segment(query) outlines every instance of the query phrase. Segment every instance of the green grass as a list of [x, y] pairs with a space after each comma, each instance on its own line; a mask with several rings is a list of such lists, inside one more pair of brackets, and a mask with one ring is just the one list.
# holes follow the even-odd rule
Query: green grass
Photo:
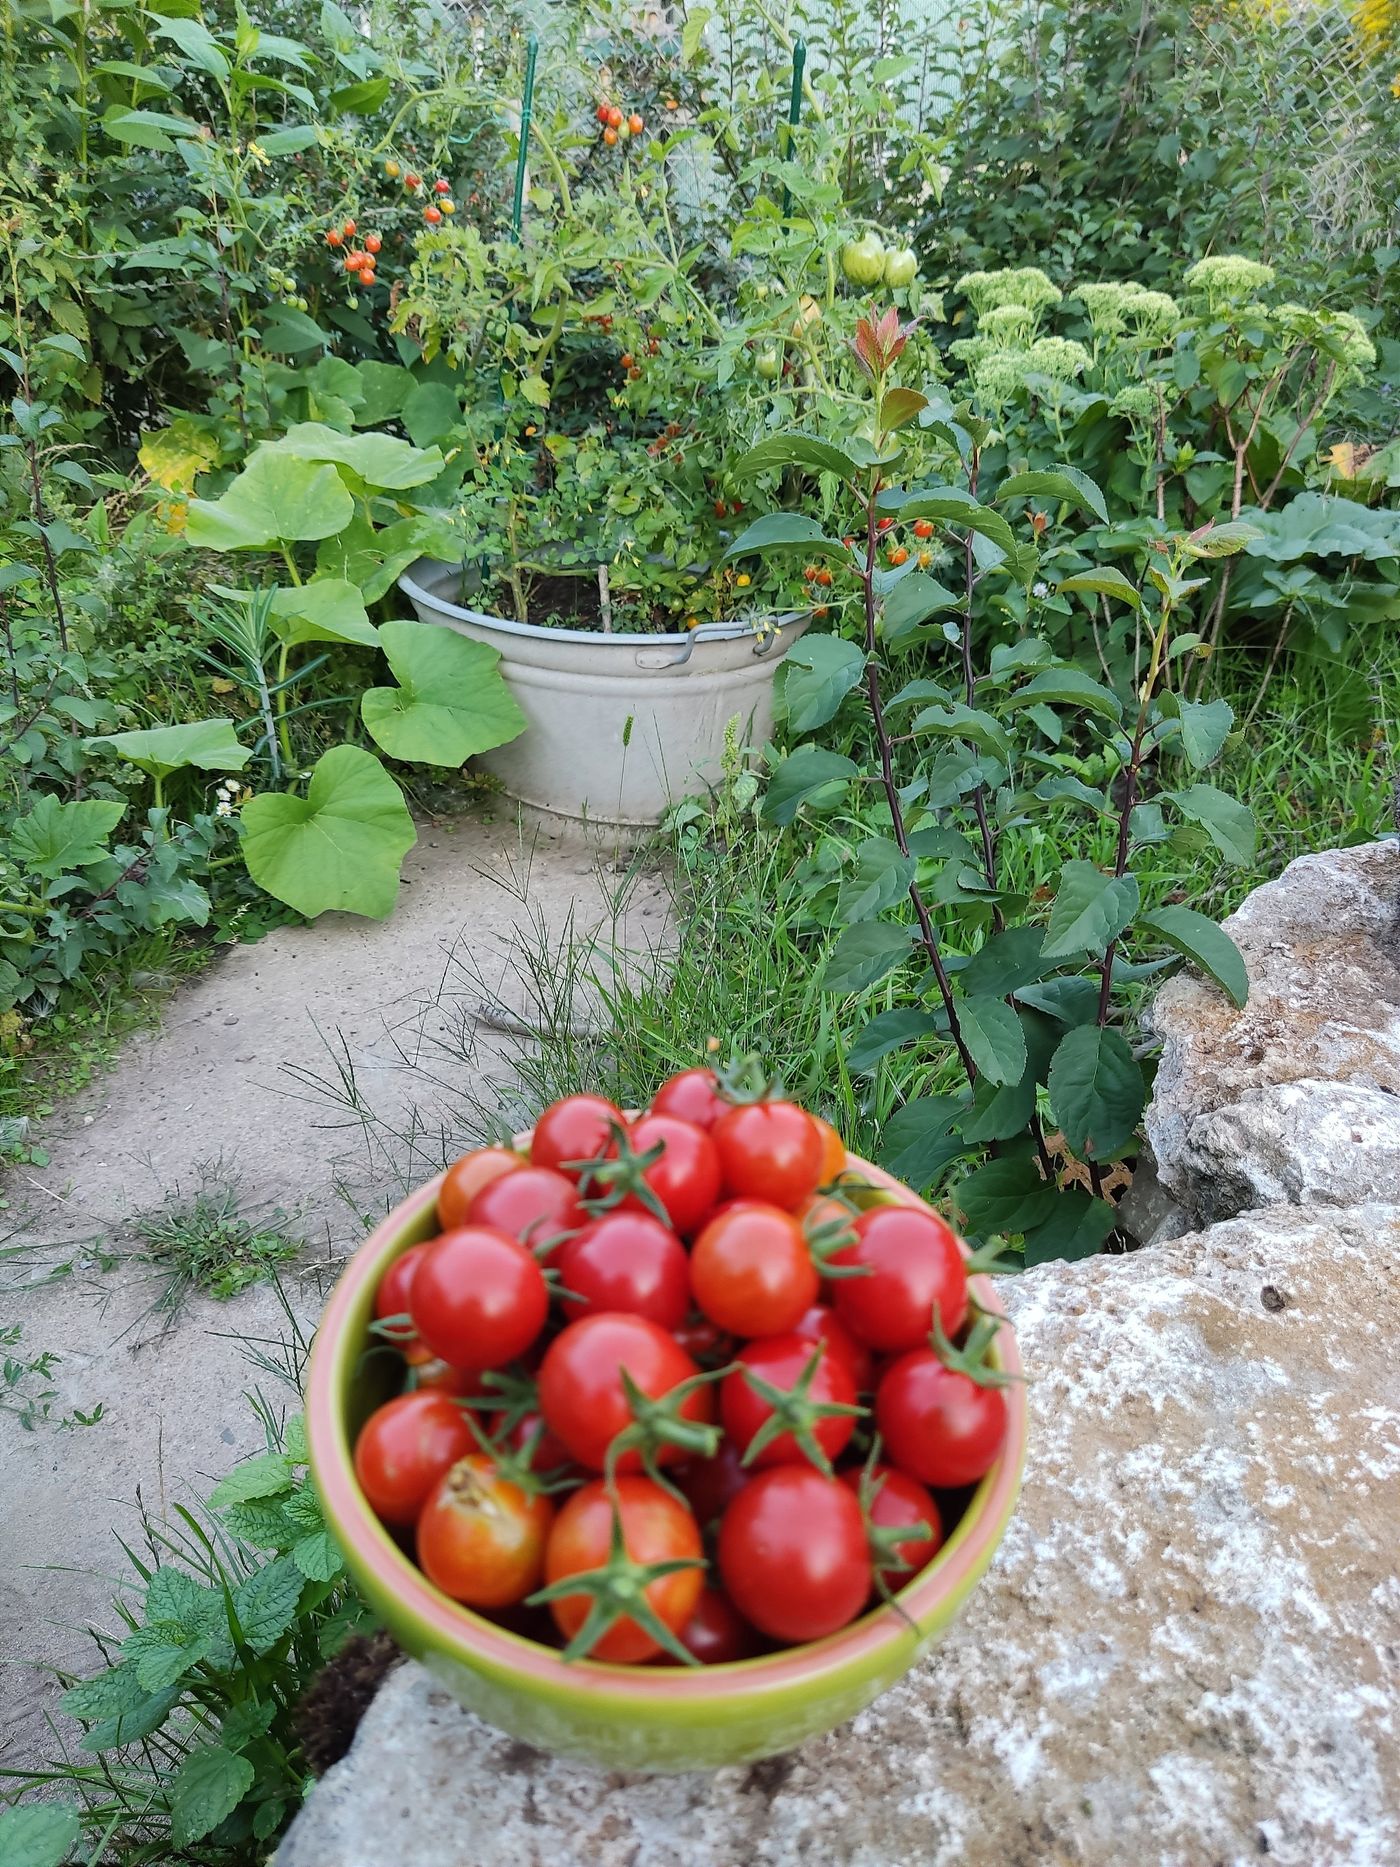
[[200, 1293], [222, 1301], [274, 1276], [279, 1267], [294, 1260], [304, 1243], [288, 1231], [289, 1217], [279, 1208], [245, 1209], [238, 1181], [220, 1161], [201, 1163], [195, 1170], [196, 1183], [192, 1190], [172, 1189], [158, 1206], [136, 1216], [131, 1223], [137, 1258], [149, 1265], [157, 1290], [150, 1311], [172, 1320], [190, 1294]]

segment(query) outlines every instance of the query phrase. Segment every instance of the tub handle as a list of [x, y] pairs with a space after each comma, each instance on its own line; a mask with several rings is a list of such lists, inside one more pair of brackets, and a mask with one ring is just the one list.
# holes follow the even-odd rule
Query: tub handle
[[640, 649], [635, 652], [634, 663], [638, 669], [649, 671], [665, 670], [684, 666], [691, 657], [695, 635], [699, 634], [698, 629], [690, 635], [678, 650], [655, 648]]

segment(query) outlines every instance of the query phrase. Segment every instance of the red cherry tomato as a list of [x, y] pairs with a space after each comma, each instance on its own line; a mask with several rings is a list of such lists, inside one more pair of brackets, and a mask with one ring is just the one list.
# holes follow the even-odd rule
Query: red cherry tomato
[[820, 1284], [800, 1224], [791, 1214], [758, 1200], [737, 1200], [712, 1219], [697, 1238], [690, 1257], [691, 1284], [696, 1303], [712, 1321], [733, 1334], [749, 1337], [779, 1334], [789, 1331], [817, 1299]]
[[[735, 1370], [720, 1385], [720, 1415], [726, 1434], [743, 1456], [748, 1454], [752, 1440], [773, 1416], [773, 1405], [745, 1378], [745, 1368], [777, 1390], [791, 1393], [819, 1345], [790, 1333], [749, 1342], [739, 1353]], [[856, 1390], [846, 1361], [827, 1344], [822, 1342], [820, 1358], [806, 1392], [812, 1403], [855, 1404]], [[815, 1418], [810, 1422], [811, 1438], [833, 1463], [851, 1440], [857, 1419], [850, 1414], [831, 1414]], [[746, 1461], [750, 1470], [795, 1463], [813, 1463], [793, 1432], [784, 1430]]]
[[640, 134], [644, 128], [644, 120], [640, 113], [632, 112], [627, 119], [629, 129], [634, 136]]
[[706, 1317], [692, 1316], [672, 1331], [674, 1338], [682, 1348], [697, 1361], [707, 1366], [718, 1367], [732, 1358], [733, 1338]]
[[376, 232], [372, 232], [365, 236], [364, 245], [366, 250], [372, 255], [378, 254], [382, 246], [382, 236]]
[[698, 1066], [667, 1079], [652, 1100], [651, 1113], [673, 1116], [707, 1130], [732, 1106], [720, 1093], [714, 1071]]
[[927, 1343], [936, 1309], [945, 1335], [953, 1339], [964, 1326], [968, 1305], [967, 1280], [961, 1248], [956, 1235], [938, 1216], [922, 1208], [891, 1205], [870, 1208], [854, 1217], [855, 1243], [833, 1254], [830, 1261], [835, 1266], [860, 1265], [868, 1267], [867, 1274], [834, 1279], [833, 1303], [839, 1317], [853, 1333], [872, 1347], [886, 1353], [908, 1350]]
[[462, 1409], [444, 1394], [429, 1390], [398, 1396], [373, 1412], [356, 1440], [354, 1461], [357, 1478], [370, 1504], [384, 1522], [400, 1527], [413, 1524], [429, 1494], [448, 1470], [476, 1446]]
[[357, 229], [357, 222], [352, 218], [347, 218], [344, 222], [341, 229], [342, 237], [347, 240], [353, 238]]
[[869, 1392], [873, 1385], [873, 1358], [870, 1350], [849, 1331], [829, 1306], [819, 1303], [812, 1306], [794, 1326], [791, 1333], [811, 1343], [822, 1339], [845, 1362], [857, 1392]]
[[596, 107], [595, 116], [600, 125], [606, 126], [610, 119], [610, 107], [605, 103], [601, 103]]
[[646, 1317], [668, 1330], [676, 1330], [684, 1324], [690, 1306], [689, 1269], [685, 1250], [673, 1232], [649, 1214], [622, 1209], [605, 1214], [563, 1245], [554, 1260], [564, 1289], [577, 1295], [563, 1298], [564, 1312], [571, 1317], [608, 1311], [632, 1313]]
[[[620, 1476], [614, 1484], [625, 1552], [635, 1563], [648, 1563], [694, 1558], [697, 1565], [655, 1579], [645, 1588], [646, 1601], [662, 1622], [675, 1633], [685, 1626], [693, 1613], [704, 1583], [700, 1534], [691, 1513], [651, 1480], [640, 1476]], [[614, 1504], [604, 1480], [593, 1480], [573, 1493], [558, 1513], [546, 1547], [545, 1576], [549, 1584], [602, 1567], [608, 1560], [612, 1536]], [[635, 1663], [654, 1657], [662, 1648], [637, 1622], [623, 1616], [592, 1646], [589, 1657], [606, 1662]], [[558, 1598], [548, 1604], [561, 1633], [569, 1640], [581, 1629], [592, 1604], [589, 1595], [582, 1593]]]
[[331, 228], [325, 235], [326, 244], [333, 248], [339, 247], [343, 242], [343, 237], [339, 229]]
[[[567, 1164], [614, 1157], [617, 1151], [614, 1129], [625, 1128], [625, 1116], [617, 1106], [600, 1096], [579, 1094], [555, 1102], [542, 1113], [534, 1128], [529, 1155], [535, 1165], [568, 1172]], [[580, 1178], [576, 1169], [572, 1177]]]
[[[721, 1194], [719, 1161], [710, 1135], [693, 1124], [665, 1114], [642, 1116], [630, 1130], [630, 1143], [639, 1154], [661, 1144], [663, 1152], [643, 1173], [643, 1179], [664, 1208], [674, 1229], [688, 1236], [699, 1229]], [[638, 1196], [629, 1195], [627, 1203], [632, 1204]]]
[[608, 112], [608, 124], [615, 129], [623, 123], [623, 113], [619, 107], [611, 106]]
[[902, 1355], [883, 1375], [876, 1396], [876, 1419], [888, 1456], [900, 1469], [936, 1488], [956, 1488], [974, 1483], [986, 1474], [1000, 1453], [1008, 1428], [1004, 1396], [998, 1389], [980, 1386], [964, 1373], [946, 1368], [930, 1348], [921, 1348]]
[[492, 1226], [533, 1249], [547, 1247], [556, 1250], [566, 1234], [577, 1232], [590, 1223], [591, 1216], [579, 1202], [579, 1189], [572, 1179], [548, 1167], [528, 1166], [497, 1177], [476, 1193], [469, 1208], [468, 1223]]
[[543, 1274], [530, 1251], [506, 1234], [480, 1223], [450, 1231], [434, 1241], [415, 1272], [411, 1292], [411, 1315], [420, 1335], [432, 1351], [456, 1368], [479, 1369], [498, 1368], [526, 1352], [542, 1329], [548, 1312], [548, 1291]]
[[549, 1497], [529, 1494], [501, 1475], [489, 1457], [479, 1453], [464, 1457], [443, 1476], [425, 1504], [417, 1522], [416, 1545], [419, 1564], [432, 1582], [451, 1598], [477, 1608], [496, 1608], [514, 1605], [539, 1586], [554, 1509]]
[[494, 1146], [475, 1150], [459, 1159], [446, 1171], [437, 1198], [438, 1223], [442, 1230], [454, 1229], [469, 1222], [471, 1204], [477, 1194], [495, 1180], [524, 1166], [524, 1157], [507, 1148]]
[[674, 1479], [687, 1498], [701, 1528], [707, 1530], [721, 1518], [728, 1506], [749, 1481], [753, 1474], [743, 1466], [739, 1448], [725, 1438], [712, 1458], [688, 1460], [675, 1468]]
[[533, 1411], [524, 1414], [507, 1433], [506, 1442], [511, 1451], [521, 1456], [530, 1470], [541, 1473], [551, 1472], [572, 1463], [567, 1449], [549, 1429], [540, 1413]]
[[481, 1378], [482, 1371], [454, 1367], [439, 1358], [431, 1357], [425, 1361], [414, 1361], [412, 1378], [414, 1390], [431, 1389], [458, 1399], [474, 1399], [487, 1390]]
[[[944, 1539], [938, 1507], [927, 1489], [906, 1473], [879, 1464], [872, 1475], [878, 1487], [870, 1508], [870, 1522], [879, 1529], [927, 1524], [932, 1534], [926, 1539], [914, 1538], [893, 1544], [892, 1560], [882, 1565], [880, 1572], [888, 1588], [897, 1590], [932, 1559]], [[857, 1468], [838, 1475], [860, 1498], [862, 1472]]]
[[834, 1126], [821, 1117], [810, 1116], [821, 1138], [823, 1150], [820, 1184], [824, 1186], [834, 1183], [846, 1169], [847, 1153], [844, 1142]]
[[427, 1247], [426, 1242], [411, 1247], [396, 1258], [383, 1275], [375, 1294], [374, 1311], [376, 1319], [383, 1322], [395, 1318], [405, 1319], [394, 1332], [393, 1343], [407, 1355], [414, 1350], [424, 1357], [427, 1353], [409, 1322], [409, 1295], [414, 1275]]
[[731, 1108], [715, 1122], [712, 1132], [726, 1188], [734, 1196], [764, 1200], [790, 1210], [808, 1199], [821, 1182], [824, 1154], [823, 1140], [811, 1117], [794, 1103], [756, 1102]]
[[414, 191], [418, 189], [421, 185], [421, 177], [415, 173], [409, 172], [404, 177], [405, 186], [407, 190]]
[[[700, 1370], [663, 1327], [638, 1315], [609, 1313], [583, 1317], [569, 1324], [548, 1347], [539, 1371], [539, 1407], [548, 1425], [576, 1461], [595, 1471], [603, 1470], [609, 1445], [634, 1419], [621, 1378], [623, 1368], [643, 1395], [658, 1400]], [[686, 1397], [679, 1410], [683, 1418], [707, 1423], [713, 1416], [712, 1388], [703, 1385]], [[638, 1471], [642, 1463], [639, 1451], [632, 1447], [618, 1460], [618, 1471]], [[656, 1455], [659, 1464], [681, 1457], [680, 1449], [663, 1445]]]
[[435, 205], [430, 205], [423, 210], [423, 220], [431, 226], [439, 225], [443, 217], [441, 209]]
[[724, 1586], [740, 1613], [762, 1632], [789, 1643], [823, 1638], [849, 1623], [864, 1608], [873, 1583], [865, 1526], [857, 1500], [848, 1487], [805, 1464], [780, 1466], [758, 1473], [729, 1506], [720, 1528], [717, 1563]]
[[434, 180], [433, 186], [434, 190], [439, 195], [445, 196], [451, 193], [451, 183], [445, 178], [440, 177]]
[[[722, 1590], [709, 1586], [703, 1586], [690, 1619], [677, 1631], [681, 1643], [704, 1665], [728, 1663], [753, 1657], [758, 1651], [758, 1638]], [[680, 1665], [671, 1655], [663, 1653], [660, 1657], [660, 1664]]]

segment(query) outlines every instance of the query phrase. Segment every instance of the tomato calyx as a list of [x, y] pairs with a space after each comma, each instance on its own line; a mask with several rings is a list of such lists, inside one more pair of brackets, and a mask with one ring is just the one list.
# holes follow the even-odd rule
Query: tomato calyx
[[[803, 1230], [808, 1249], [822, 1279], [839, 1279], [868, 1275], [874, 1267], [866, 1264], [832, 1264], [832, 1256], [857, 1244], [857, 1235], [849, 1220], [835, 1217], [819, 1218], [813, 1216], [804, 1221]], [[831, 1202], [844, 1204], [844, 1200]]]
[[688, 1457], [708, 1459], [716, 1454], [723, 1436], [722, 1426], [683, 1417], [682, 1406], [691, 1394], [731, 1373], [735, 1363], [696, 1373], [656, 1399], [644, 1393], [625, 1366], [618, 1369], [620, 1382], [633, 1421], [609, 1442], [604, 1470], [610, 1482], [624, 1453], [637, 1450], [647, 1477], [678, 1501], [686, 1503], [685, 1495], [661, 1471], [658, 1456], [663, 1447], [675, 1447]]
[[969, 1277], [980, 1274], [995, 1275], [1013, 1274], [1021, 1268], [1019, 1260], [1011, 1253], [1004, 1237], [996, 1236], [987, 1240], [977, 1249], [969, 1254], [965, 1262], [965, 1270]]
[[817, 1342], [792, 1388], [782, 1388], [768, 1381], [740, 1359], [734, 1364], [750, 1388], [770, 1409], [769, 1417], [761, 1424], [743, 1453], [741, 1465], [751, 1467], [765, 1448], [786, 1432], [791, 1435], [808, 1461], [829, 1478], [835, 1475], [831, 1461], [816, 1439], [812, 1428], [822, 1419], [833, 1417], [861, 1417], [867, 1409], [857, 1404], [812, 1399], [810, 1388], [823, 1359], [830, 1352], [828, 1343]]
[[743, 1056], [733, 1058], [726, 1066], [714, 1068], [719, 1095], [731, 1104], [738, 1106], [782, 1098], [783, 1086], [778, 1077], [770, 1075], [760, 1053], [751, 1052]]
[[988, 1351], [1004, 1320], [974, 1305], [977, 1310], [977, 1319], [961, 1349], [952, 1343], [943, 1330], [936, 1309], [929, 1343], [940, 1362], [952, 1372], [961, 1373], [979, 1387], [998, 1388], [1023, 1383], [1025, 1377], [1009, 1373], [993, 1366], [987, 1360]]
[[875, 1504], [887, 1481], [887, 1473], [878, 1470], [883, 1450], [878, 1432], [874, 1437], [857, 1485], [857, 1497], [868, 1541], [876, 1589], [884, 1602], [912, 1627], [914, 1623], [895, 1596], [886, 1577], [886, 1570], [899, 1574], [906, 1566], [900, 1549], [911, 1542], [928, 1542], [934, 1539], [933, 1527], [927, 1523], [876, 1523], [874, 1516]]
[[533, 1464], [534, 1453], [546, 1430], [543, 1420], [539, 1420], [522, 1445], [511, 1444], [510, 1435], [514, 1427], [524, 1415], [520, 1413], [513, 1422], [508, 1416], [499, 1423], [494, 1433], [488, 1435], [469, 1406], [465, 1411], [467, 1423], [482, 1453], [491, 1463], [496, 1477], [514, 1485], [527, 1496], [549, 1496], [570, 1488], [577, 1482], [577, 1475], [564, 1467], [544, 1472], [537, 1471]]
[[632, 1195], [652, 1217], [674, 1231], [667, 1208], [645, 1177], [646, 1171], [660, 1161], [665, 1151], [664, 1140], [640, 1151], [635, 1147], [627, 1130], [619, 1123], [613, 1121], [610, 1125], [612, 1140], [608, 1153], [590, 1160], [563, 1162], [564, 1170], [579, 1174], [583, 1190], [580, 1202], [590, 1213], [600, 1216], [621, 1204]]
[[368, 1326], [368, 1333], [401, 1350], [418, 1342], [418, 1333], [410, 1315], [406, 1311], [372, 1320]]
[[565, 1662], [588, 1656], [592, 1649], [620, 1619], [632, 1620], [672, 1657], [689, 1666], [701, 1664], [658, 1615], [647, 1598], [646, 1589], [657, 1580], [680, 1571], [708, 1567], [702, 1557], [681, 1557], [640, 1564], [628, 1555], [625, 1545], [621, 1512], [614, 1495], [608, 1560], [596, 1569], [570, 1574], [528, 1596], [525, 1606], [544, 1605], [564, 1597], [582, 1595], [590, 1597], [589, 1611], [579, 1631], [562, 1651]]

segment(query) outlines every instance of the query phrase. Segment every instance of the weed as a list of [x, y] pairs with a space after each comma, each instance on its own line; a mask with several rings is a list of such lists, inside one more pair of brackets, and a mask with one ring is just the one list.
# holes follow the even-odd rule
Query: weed
[[89, 1413], [76, 1408], [69, 1413], [54, 1417], [53, 1408], [59, 1392], [51, 1383], [60, 1359], [52, 1350], [33, 1355], [22, 1349], [22, 1324], [0, 1325], [0, 1411], [14, 1415], [23, 1429], [31, 1431], [41, 1425], [53, 1425], [63, 1430], [94, 1425], [103, 1418], [104, 1404], [99, 1402]]
[[245, 1210], [238, 1182], [219, 1161], [200, 1163], [195, 1170], [197, 1185], [189, 1193], [176, 1186], [156, 1208], [137, 1215], [130, 1224], [141, 1255], [152, 1267], [159, 1288], [150, 1310], [172, 1320], [190, 1294], [198, 1291], [222, 1301], [265, 1279], [296, 1257], [304, 1242], [288, 1233], [289, 1216], [279, 1208]]

